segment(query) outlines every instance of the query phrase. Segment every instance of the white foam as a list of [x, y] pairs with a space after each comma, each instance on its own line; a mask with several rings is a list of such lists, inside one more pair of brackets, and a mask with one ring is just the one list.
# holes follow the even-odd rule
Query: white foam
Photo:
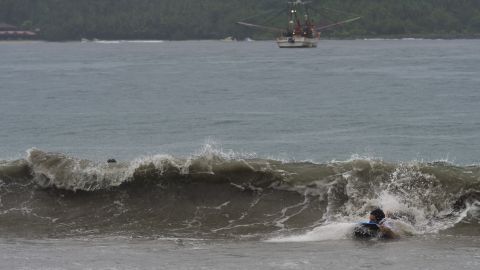
[[330, 224], [324, 225], [317, 227], [310, 231], [304, 234], [298, 235], [289, 236], [272, 238], [273, 239], [266, 240], [266, 242], [274, 243], [291, 242], [305, 242], [322, 241], [333, 240], [348, 239], [353, 231], [353, 229], [356, 224], [354, 223], [332, 223]]
[[[130, 43], [164, 43], [164, 41], [162, 40], [101, 40], [95, 39], [91, 42], [102, 44], [113, 44]], [[86, 42], [88, 41], [82, 40], [82, 42]]]
[[160, 40], [128, 40], [130, 41], [126, 41], [124, 42], [131, 43], [163, 43], [166, 41]]
[[30, 163], [37, 179], [37, 183], [44, 186], [53, 186], [70, 190], [94, 190], [114, 186], [118, 186], [131, 177], [132, 173], [128, 167], [124, 164], [113, 164], [99, 163], [70, 157], [63, 154], [55, 153], [49, 153], [33, 148], [28, 150], [26, 161]]
[[209, 137], [205, 141], [203, 145], [201, 146], [199, 150], [195, 151], [190, 158], [203, 157], [210, 158], [219, 157], [226, 160], [243, 159], [252, 159], [257, 157], [257, 154], [254, 152], [241, 152], [235, 151], [231, 149], [224, 149], [221, 143], [217, 141], [213, 138]]
[[472, 203], [466, 203], [466, 207], [464, 211], [461, 212], [458, 216], [456, 222], [455, 220], [455, 224], [459, 223], [465, 220], [470, 216], [476, 218], [478, 218], [480, 215], [480, 201], [476, 200]]
[[121, 43], [121, 41], [107, 40], [94, 40], [91, 42], [102, 44], [117, 44]]

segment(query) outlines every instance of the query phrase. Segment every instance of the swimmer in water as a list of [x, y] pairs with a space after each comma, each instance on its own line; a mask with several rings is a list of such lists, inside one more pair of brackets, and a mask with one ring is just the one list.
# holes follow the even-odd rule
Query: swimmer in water
[[395, 232], [395, 226], [393, 222], [390, 218], [385, 217], [385, 213], [379, 207], [371, 212], [369, 218], [370, 222], [377, 224], [381, 234], [381, 237], [389, 239], [396, 239], [400, 237], [398, 233]]

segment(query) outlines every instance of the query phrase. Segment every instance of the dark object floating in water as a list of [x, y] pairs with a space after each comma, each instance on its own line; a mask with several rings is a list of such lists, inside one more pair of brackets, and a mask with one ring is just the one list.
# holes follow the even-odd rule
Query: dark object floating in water
[[353, 231], [353, 236], [358, 239], [368, 239], [376, 237], [379, 235], [379, 228], [377, 224], [376, 223], [362, 222], [364, 223], [360, 223], [356, 226], [355, 227]]
[[111, 158], [112, 159], [108, 159], [107, 162], [108, 163], [116, 163], [117, 161], [115, 159]]

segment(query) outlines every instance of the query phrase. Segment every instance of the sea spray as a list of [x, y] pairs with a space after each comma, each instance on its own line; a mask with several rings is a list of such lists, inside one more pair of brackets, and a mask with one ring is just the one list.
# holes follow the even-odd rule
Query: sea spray
[[319, 226], [308, 232], [303, 234], [299, 234], [287, 236], [274, 237], [265, 241], [266, 242], [276, 243], [287, 242], [303, 242], [322, 241], [331, 240], [350, 239], [353, 229], [356, 224], [354, 223], [332, 223]]

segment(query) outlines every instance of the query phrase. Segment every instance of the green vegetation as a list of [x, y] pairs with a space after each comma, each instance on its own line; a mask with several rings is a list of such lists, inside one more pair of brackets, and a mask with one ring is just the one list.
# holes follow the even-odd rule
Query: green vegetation
[[[286, 0], [69, 0], [0, 0], [0, 21], [31, 29], [40, 29], [41, 38], [48, 40], [78, 40], [82, 38], [115, 39], [218, 39], [226, 36], [264, 38], [272, 38], [273, 34], [250, 29], [234, 24], [239, 20], [259, 14], [268, 14], [252, 19], [255, 23], [263, 23], [283, 28], [286, 18], [281, 15], [270, 18], [272, 14], [277, 15], [279, 10], [286, 7]], [[445, 37], [475, 37], [480, 35], [480, 0], [316, 0], [311, 5], [317, 15], [316, 21], [322, 24], [349, 18], [356, 14], [362, 16], [362, 20], [323, 33], [324, 36], [339, 38], [404, 36]], [[333, 10], [341, 10], [349, 13], [341, 13]]]

